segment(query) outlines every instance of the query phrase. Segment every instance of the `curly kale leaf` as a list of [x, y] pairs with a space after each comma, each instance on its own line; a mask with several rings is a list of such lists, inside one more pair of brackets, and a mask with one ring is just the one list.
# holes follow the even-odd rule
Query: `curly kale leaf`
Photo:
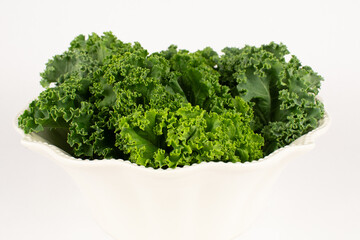
[[219, 71], [221, 75], [220, 82], [230, 87], [233, 96], [240, 96], [245, 100], [252, 104], [255, 116], [255, 131], [262, 133], [265, 139], [265, 145], [264, 150], [265, 154], [269, 154], [275, 150], [290, 143], [302, 135], [317, 127], [319, 121], [323, 116], [324, 111], [321, 102], [316, 99], [322, 78], [317, 74], [308, 66], [302, 66], [295, 56], [288, 62], [285, 61], [285, 56], [289, 53], [286, 47], [281, 44], [270, 43], [269, 45], [264, 45], [259, 48], [247, 46], [241, 49], [233, 48], [226, 48], [223, 50], [224, 54], [219, 63]]
[[[25, 133], [38, 132], [59, 132], [63, 139], [71, 149], [71, 154], [77, 157], [93, 159], [96, 158], [120, 158], [126, 156], [118, 149], [114, 147], [115, 141], [114, 127], [109, 122], [112, 107], [95, 104], [107, 98], [111, 98], [112, 89], [102, 82], [103, 77], [100, 71], [106, 63], [108, 58], [114, 54], [131, 52], [142, 47], [138, 44], [132, 45], [123, 43], [110, 33], [106, 33], [101, 37], [95, 34], [90, 35], [88, 39], [81, 35], [75, 38], [71, 43], [69, 50], [60, 55], [56, 55], [53, 59], [48, 61], [45, 71], [41, 74], [42, 78], [41, 83], [46, 89], [40, 93], [39, 97], [31, 103], [29, 107], [19, 118], [19, 126], [24, 129]], [[99, 88], [105, 90], [99, 95], [94, 94], [94, 89]], [[50, 87], [51, 82], [56, 84]]]
[[174, 111], [167, 109], [153, 109], [143, 112], [135, 112], [128, 116], [118, 119], [117, 124], [117, 136], [116, 145], [129, 155], [129, 160], [140, 165], [156, 168], [178, 167], [208, 161], [242, 162], [255, 160], [262, 157], [262, 153], [261, 148], [263, 144], [263, 138], [259, 135], [254, 133], [249, 125], [250, 119], [243, 114], [232, 111], [227, 111], [221, 114], [213, 112], [209, 113], [199, 107], [188, 104]]
[[199, 106], [207, 111], [221, 112], [227, 108], [232, 108], [228, 105], [232, 102], [232, 98], [229, 92], [229, 88], [220, 84], [219, 79], [220, 75], [216, 69], [216, 65], [219, 58], [216, 52], [208, 47], [203, 50], [192, 53], [185, 50], [180, 50], [178, 51], [176, 46], [172, 45], [165, 51], [160, 52], [160, 55], [169, 60], [171, 74], [164, 83], [169, 91], [175, 94], [178, 94], [194, 106]]
[[124, 53], [123, 52], [131, 51], [132, 47], [130, 44], [125, 44], [119, 40], [110, 32], [106, 32], [103, 36], [99, 37], [95, 32], [86, 39], [84, 35], [80, 35], [73, 40], [70, 45], [69, 50], [60, 55], [56, 55], [46, 64], [46, 68], [44, 72], [40, 74], [42, 78], [41, 81], [41, 85], [46, 88], [52, 83], [61, 84], [70, 76], [75, 74], [81, 77], [90, 76], [96, 71], [99, 66], [101, 66], [106, 58], [116, 52]]

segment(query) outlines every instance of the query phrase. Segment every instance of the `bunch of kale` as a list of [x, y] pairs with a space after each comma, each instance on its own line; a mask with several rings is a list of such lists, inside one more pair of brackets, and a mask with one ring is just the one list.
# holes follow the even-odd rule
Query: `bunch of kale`
[[288, 63], [283, 57], [289, 53], [285, 45], [272, 43], [259, 47], [225, 48], [221, 57], [209, 47], [193, 53], [170, 46], [167, 50], [150, 54], [138, 43], [132, 44], [122, 42], [108, 31], [102, 37], [92, 33], [87, 39], [82, 35], [75, 38], [66, 52], [56, 56], [48, 62], [42, 76], [41, 85], [46, 88], [40, 95], [19, 118], [19, 125], [26, 133], [46, 131], [56, 131], [61, 133], [73, 156], [86, 159], [102, 159], [106, 158], [127, 159], [137, 164], [155, 168], [173, 168], [205, 161], [242, 162], [256, 160], [290, 143], [302, 135], [317, 127], [319, 120], [323, 117], [324, 111], [322, 103], [316, 99], [322, 78], [309, 67], [302, 65], [294, 55]]

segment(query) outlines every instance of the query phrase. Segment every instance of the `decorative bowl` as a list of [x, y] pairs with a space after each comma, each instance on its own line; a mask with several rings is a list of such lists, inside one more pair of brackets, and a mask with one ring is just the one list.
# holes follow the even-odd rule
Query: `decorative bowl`
[[288, 162], [313, 148], [315, 139], [327, 130], [329, 123], [329, 118], [326, 113], [318, 127], [290, 144], [257, 161], [242, 163], [206, 162], [185, 167], [165, 170], [148, 168], [121, 159], [99, 160], [84, 160], [74, 158], [60, 148], [54, 145], [55, 136], [44, 134], [24, 134], [22, 130], [17, 128], [22, 136], [22, 144], [31, 149], [49, 157], [66, 170], [74, 180], [87, 200], [94, 217], [100, 226], [111, 236], [117, 240], [232, 240], [244, 232], [254, 221], [261, 211], [273, 186], [281, 172]]

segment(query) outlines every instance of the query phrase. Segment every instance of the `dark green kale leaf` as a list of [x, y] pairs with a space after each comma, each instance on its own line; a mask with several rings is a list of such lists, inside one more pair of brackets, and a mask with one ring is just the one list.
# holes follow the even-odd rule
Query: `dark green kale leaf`
[[324, 112], [322, 103], [316, 99], [322, 78], [317, 74], [308, 66], [302, 66], [297, 58], [294, 55], [289, 62], [285, 62], [285, 56], [289, 53], [286, 47], [281, 44], [270, 43], [269, 45], [263, 45], [259, 48], [247, 46], [241, 49], [235, 48], [226, 48], [223, 50], [224, 54], [220, 59], [219, 64], [219, 71], [221, 75], [220, 82], [230, 87], [233, 96], [240, 96], [254, 106], [255, 124], [254, 130], [264, 136], [265, 140], [265, 144], [264, 151], [266, 155], [281, 147], [291, 143], [294, 140], [318, 126], [318, 122], [323, 116]]

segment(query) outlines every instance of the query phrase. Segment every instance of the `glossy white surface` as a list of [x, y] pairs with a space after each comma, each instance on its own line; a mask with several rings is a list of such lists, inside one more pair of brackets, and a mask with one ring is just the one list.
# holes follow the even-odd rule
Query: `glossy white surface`
[[[36, 134], [25, 135], [18, 129], [23, 136], [22, 143], [30, 149], [41, 153], [53, 159], [68, 172], [78, 185], [93, 213], [96, 220], [103, 229], [116, 240], [124, 239], [129, 240], [145, 239], [150, 240], [232, 240], [250, 227], [263, 208], [272, 187], [285, 165], [291, 160], [314, 148], [315, 138], [326, 131], [329, 126], [329, 119], [326, 115], [318, 128], [301, 137], [290, 145], [278, 150], [266, 157], [257, 161], [242, 163], [206, 162], [186, 167], [166, 170], [147, 168], [122, 160], [84, 160], [73, 158], [60, 149], [45, 140]], [[142, 230], [138, 230], [140, 225]]]

